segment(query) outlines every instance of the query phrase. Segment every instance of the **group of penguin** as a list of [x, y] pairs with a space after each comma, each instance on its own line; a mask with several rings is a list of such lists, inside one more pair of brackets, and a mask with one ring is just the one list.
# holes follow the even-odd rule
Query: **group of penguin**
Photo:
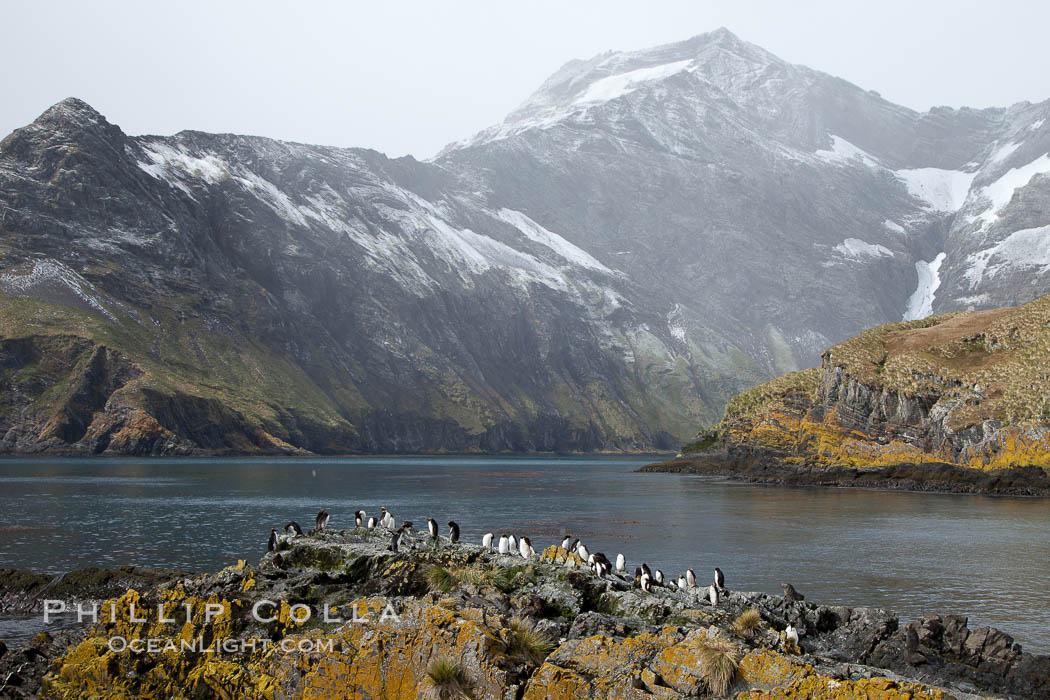
[[[355, 528], [367, 527], [370, 531], [380, 527], [391, 531], [391, 541], [390, 546], [393, 552], [399, 551], [402, 538], [413, 529], [413, 521], [404, 521], [396, 530], [394, 516], [383, 506], [379, 519], [372, 517], [368, 517], [364, 510], [355, 511]], [[318, 534], [326, 529], [331, 515], [323, 508], [316, 516], [314, 529], [308, 534]], [[292, 521], [284, 526], [285, 539], [304, 535], [302, 528], [296, 521]], [[269, 538], [268, 551], [275, 552], [282, 539], [276, 528], [272, 528]], [[450, 521], [448, 525], [449, 531], [449, 541], [455, 543], [459, 541], [460, 532], [459, 527], [454, 521]], [[436, 542], [439, 536], [437, 522], [432, 518], [428, 518], [428, 528], [431, 538]]]
[[[580, 560], [600, 578], [614, 575], [622, 578], [626, 576], [626, 559], [622, 553], [617, 554], [615, 564], [602, 552], [591, 553], [582, 541], [565, 535], [559, 547], [576, 557], [565, 557], [559, 562], [571, 567], [577, 566]], [[660, 586], [685, 590], [696, 588], [697, 580], [692, 567], [678, 576], [677, 582], [667, 582], [661, 570], [652, 571], [644, 561], [634, 572], [634, 585], [647, 593]], [[384, 528], [391, 532], [390, 550], [398, 553], [404, 536], [413, 531], [413, 523], [405, 520], [396, 530], [394, 516], [383, 506], [379, 519], [368, 517], [362, 509], [355, 512], [355, 527], [369, 529]], [[494, 533], [490, 532], [482, 536], [482, 546], [488, 551], [502, 555], [519, 556], [527, 560], [536, 555], [530, 537], [501, 534], [494, 548]], [[715, 566], [713, 582], [708, 588], [706, 597], [711, 606], [717, 606], [722, 595], [726, 592], [724, 573]], [[317, 515], [311, 535], [326, 530], [330, 515], [323, 508]], [[432, 518], [427, 517], [427, 526], [430, 539], [436, 545], [440, 538], [438, 523]], [[284, 528], [286, 539], [304, 535], [298, 523], [292, 520]], [[456, 521], [448, 521], [448, 542], [459, 543], [460, 529]], [[790, 583], [782, 583], [785, 597], [794, 601], [804, 600], [804, 596], [796, 591]], [[283, 538], [274, 527], [270, 534], [268, 547], [270, 552], [275, 552]]]
[[[626, 575], [626, 559], [622, 553], [617, 554], [614, 565], [605, 554], [600, 552], [590, 553], [587, 546], [578, 540], [566, 534], [559, 546], [562, 550], [575, 555], [587, 565], [600, 579], [613, 574], [622, 577]], [[676, 583], [667, 582], [661, 569], [652, 570], [644, 561], [634, 572], [634, 584], [644, 592], [651, 592], [653, 588], [663, 586], [683, 590], [696, 588], [697, 582], [694, 570], [690, 568], [679, 576]], [[711, 605], [718, 605], [720, 597], [725, 591], [725, 577], [720, 568], [715, 567], [713, 584], [708, 588], [707, 599]], [[563, 564], [572, 567], [576, 566], [576, 558], [565, 557]]]

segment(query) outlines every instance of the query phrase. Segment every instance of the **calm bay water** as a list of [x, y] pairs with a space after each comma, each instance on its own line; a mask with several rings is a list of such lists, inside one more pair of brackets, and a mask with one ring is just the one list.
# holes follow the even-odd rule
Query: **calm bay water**
[[90, 565], [112, 567], [126, 564], [213, 571], [243, 557], [253, 562], [265, 552], [269, 529], [295, 519], [307, 530], [321, 506], [331, 513], [330, 529], [352, 528], [355, 509], [376, 515], [384, 504], [396, 518], [424, 527], [426, 516], [459, 522], [465, 541], [478, 542], [485, 531], [529, 534], [537, 551], [570, 533], [611, 557], [623, 551], [631, 571], [643, 560], [672, 578], [691, 565], [704, 583], [715, 565], [724, 569], [728, 588], [779, 593], [778, 583], [789, 580], [811, 600], [824, 603], [886, 607], [909, 620], [923, 613], [969, 614], [972, 627], [992, 624], [1012, 634], [1031, 651], [1050, 652], [1050, 501], [833, 489], [785, 488], [728, 483], [693, 476], [633, 473], [646, 458], [430, 457], [426, 458], [101, 460], [97, 459], [0, 460], [0, 567], [59, 572]]

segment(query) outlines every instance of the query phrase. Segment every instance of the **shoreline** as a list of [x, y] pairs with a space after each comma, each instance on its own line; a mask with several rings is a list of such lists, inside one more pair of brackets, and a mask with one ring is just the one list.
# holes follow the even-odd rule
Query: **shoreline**
[[685, 457], [645, 465], [636, 471], [644, 473], [667, 473], [722, 477], [730, 480], [756, 484], [834, 488], [857, 488], [874, 490], [1032, 498], [1050, 498], [1050, 475], [1038, 467], [1015, 467], [991, 471], [980, 471], [937, 462], [918, 464], [907, 463], [867, 468], [839, 467], [821, 468], [792, 465], [774, 456], [742, 459], [715, 454]]
[[[814, 691], [878, 690], [886, 697], [972, 697], [974, 693], [1038, 698], [1050, 682], [1050, 656], [1025, 651], [1009, 634], [990, 627], [970, 627], [965, 615], [925, 615], [908, 623], [889, 610], [793, 600], [760, 592], [724, 590], [717, 603], [708, 602], [708, 587], [655, 586], [647, 593], [628, 575], [595, 576], [576, 555], [553, 544], [525, 561], [466, 543], [433, 545], [423, 532], [410, 535], [399, 553], [390, 551], [387, 534], [358, 529], [317, 533], [286, 540], [252, 567], [243, 561], [214, 573], [193, 575], [171, 570], [127, 570], [70, 577], [89, 584], [80, 599], [116, 598], [118, 620], [40, 632], [24, 648], [0, 653], [0, 671], [16, 673], [26, 698], [42, 691], [50, 697], [74, 697], [83, 692], [136, 694], [146, 689], [171, 693], [187, 684], [202, 683], [248, 697], [259, 697], [257, 676], [287, 694], [371, 686], [372, 679], [395, 678], [416, 684], [424, 682], [435, 658], [461, 658], [463, 675], [482, 696], [538, 698], [630, 677], [669, 698], [712, 694], [700, 661], [707, 644], [732, 651], [739, 664], [731, 695], [773, 691], [772, 697], [795, 697]], [[105, 650], [115, 633], [131, 641], [169, 643], [182, 638], [246, 642], [263, 637], [289, 642], [260, 663], [239, 652], [154, 658], [139, 674], [142, 656], [133, 649]], [[308, 624], [285, 615], [262, 620], [251, 617], [252, 606], [260, 600], [288, 599], [316, 608], [376, 610], [392, 604], [397, 624], [385, 624], [373, 615], [365, 624]], [[176, 607], [218, 603], [232, 615], [212, 622], [189, 609], [166, 621], [156, 609], [167, 601]], [[327, 639], [340, 643], [312, 656], [306, 667], [290, 645]], [[522, 629], [533, 635], [534, 647], [521, 647]], [[581, 657], [587, 659], [586, 677], [575, 678]], [[9, 576], [8, 582], [35, 583], [29, 576]], [[794, 626], [801, 638], [792, 643], [786, 632]], [[747, 627], [740, 626], [744, 612], [754, 616]]]

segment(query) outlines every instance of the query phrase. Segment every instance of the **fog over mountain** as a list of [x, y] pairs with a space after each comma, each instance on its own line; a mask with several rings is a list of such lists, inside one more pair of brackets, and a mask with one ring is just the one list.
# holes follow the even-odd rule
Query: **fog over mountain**
[[952, 310], [1022, 303], [1050, 290], [1050, 102], [981, 110], [941, 108], [917, 113], [825, 73], [789, 64], [724, 29], [653, 49], [605, 54], [566, 64], [503, 122], [447, 147], [431, 161], [224, 134], [129, 137], [82, 101], [67, 99], [0, 143], [0, 305], [3, 449], [146, 453], [290, 451], [663, 450], [717, 419], [728, 397], [773, 375], [817, 364], [821, 350], [872, 325]]

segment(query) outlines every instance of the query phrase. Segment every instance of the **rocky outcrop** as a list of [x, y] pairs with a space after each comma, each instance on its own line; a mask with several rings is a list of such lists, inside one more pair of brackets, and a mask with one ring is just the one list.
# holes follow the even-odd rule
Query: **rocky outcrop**
[[721, 422], [686, 449], [686, 459], [655, 466], [651, 470], [733, 474], [760, 481], [889, 487], [1028, 495], [1050, 495], [1050, 375], [1050, 295], [1016, 308], [956, 314], [874, 328], [823, 353], [821, 367], [788, 375], [738, 395], [729, 404]]
[[[553, 546], [530, 560], [493, 554], [471, 545], [432, 544], [428, 536], [411, 535], [397, 554], [386, 547], [389, 535], [353, 529], [285, 539], [254, 568], [243, 562], [212, 575], [174, 574], [158, 585], [139, 585], [104, 603], [97, 624], [87, 624], [64, 654], [46, 656], [47, 676], [35, 678], [44, 697], [340, 697], [415, 698], [423, 696], [507, 698], [680, 698], [719, 695], [753, 698], [821, 697], [940, 698], [980, 695], [1038, 698], [1050, 690], [1050, 658], [1028, 655], [1004, 633], [989, 629], [969, 630], [964, 617], [928, 617], [903, 626], [894, 614], [881, 610], [824, 606], [755, 593], [726, 592], [715, 607], [707, 602], [707, 589], [657, 588], [643, 593], [631, 579], [615, 575], [599, 579], [572, 554]], [[789, 624], [799, 630], [801, 647], [786, 641], [783, 633]], [[42, 648], [60, 643], [41, 637], [30, 643]], [[750, 623], [738, 620], [748, 610]]]

